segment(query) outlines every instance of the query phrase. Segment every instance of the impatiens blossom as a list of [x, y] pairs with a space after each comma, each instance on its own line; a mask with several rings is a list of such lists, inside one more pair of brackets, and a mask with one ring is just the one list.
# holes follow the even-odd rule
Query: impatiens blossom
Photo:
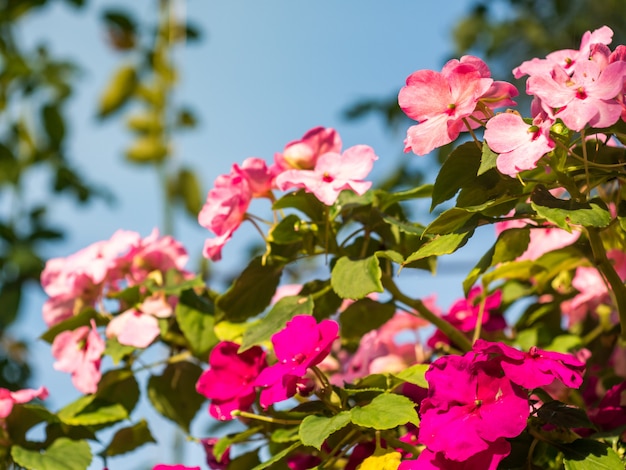
[[497, 169], [502, 173], [514, 177], [521, 171], [535, 168], [538, 161], [556, 146], [550, 136], [551, 120], [544, 120], [539, 117], [535, 118], [532, 125], [525, 123], [517, 113], [500, 113], [488, 121], [484, 135], [486, 141], [491, 149], [499, 154], [496, 161]]
[[320, 201], [329, 206], [335, 203], [341, 191], [349, 189], [360, 195], [364, 194], [373, 184], [362, 180], [370, 173], [373, 166], [373, 162], [378, 159], [371, 147], [364, 145], [357, 145], [348, 149], [342, 154], [331, 152], [320, 155], [313, 170], [289, 170], [282, 173], [276, 178], [276, 183], [279, 189], [284, 190], [292, 188], [304, 188], [308, 192], [313, 193]]
[[332, 320], [323, 320], [318, 324], [314, 317], [307, 315], [297, 315], [286, 324], [285, 328], [273, 335], [271, 339], [278, 362], [262, 371], [254, 384], [263, 387], [260, 397], [260, 404], [265, 408], [274, 403], [287, 399], [295, 394], [299, 385], [310, 367], [316, 366], [329, 354], [332, 344], [338, 336], [338, 323]]
[[583, 374], [585, 370], [585, 364], [572, 355], [542, 350], [533, 346], [527, 353], [501, 343], [493, 343], [480, 339], [474, 343], [473, 351], [490, 356], [495, 355], [506, 377], [514, 383], [527, 389], [531, 389], [547, 385], [557, 379], [569, 388], [579, 388], [583, 381]]
[[591, 421], [600, 429], [606, 431], [614, 430], [626, 424], [626, 382], [623, 382], [610, 388], [606, 393], [600, 402], [597, 407], [593, 408], [589, 413]]
[[90, 326], [82, 326], [72, 331], [63, 331], [56, 336], [52, 344], [52, 354], [57, 361], [53, 365], [54, 369], [64, 372], [71, 373], [73, 385], [81, 392], [87, 394], [96, 392], [101, 376], [100, 368], [101, 358], [105, 348], [105, 343], [98, 333], [93, 319]]
[[417, 460], [407, 460], [401, 463], [397, 470], [497, 470], [499, 463], [510, 453], [511, 447], [509, 443], [506, 439], [501, 438], [491, 443], [488, 449], [477, 453], [462, 461], [457, 461], [446, 458], [443, 452], [436, 453], [427, 448], [422, 451]]
[[[480, 120], [486, 117], [485, 110], [515, 104], [509, 99], [517, 95], [517, 91], [513, 85], [503, 82], [494, 82], [485, 63], [476, 57], [465, 56], [458, 60], [451, 60], [443, 68], [441, 72], [422, 70], [415, 72], [407, 78], [405, 87], [401, 89], [398, 98], [399, 105], [408, 116], [420, 123], [408, 129], [405, 144], [405, 151], [411, 150], [418, 155], [423, 155], [456, 139], [463, 130], [467, 130], [467, 125], [474, 129], [480, 125], [474, 119]], [[482, 98], [483, 109], [476, 111]]]
[[219, 439], [217, 438], [206, 438], [201, 440], [201, 444], [203, 445], [206, 456], [206, 460], [208, 467], [212, 470], [226, 470], [230, 462], [230, 446], [226, 448], [226, 449], [221, 456], [220, 460], [218, 461], [215, 454], [215, 446]]
[[495, 363], [483, 363], [475, 361], [475, 353], [470, 352], [462, 356], [451, 355], [441, 357], [432, 363], [426, 374], [426, 379], [429, 383], [428, 396], [422, 401], [420, 411], [421, 416], [419, 439], [431, 452], [441, 454], [444, 459], [462, 462], [482, 453], [481, 461], [499, 460], [503, 454], [503, 439], [516, 437], [525, 429], [530, 410], [526, 391], [503, 376]]
[[275, 176], [280, 172], [280, 168], [273, 166], [268, 168], [266, 162], [262, 159], [253, 157], [245, 160], [241, 165], [233, 164], [233, 173], [240, 175], [247, 181], [253, 198], [262, 197], [267, 196], [273, 186]]
[[216, 179], [214, 187], [208, 192], [207, 199], [198, 216], [199, 224], [214, 233], [217, 237], [207, 239], [204, 246], [203, 255], [216, 262], [221, 259], [221, 251], [223, 247], [243, 221], [252, 197], [252, 191], [246, 178], [240, 174], [232, 174], [222, 175]]
[[241, 353], [238, 353], [239, 345], [233, 342], [220, 342], [211, 352], [209, 359], [209, 368], [202, 373], [196, 385], [197, 392], [212, 400], [208, 412], [215, 418], [223, 421], [233, 419], [231, 413], [236, 410], [247, 411], [254, 402], [256, 397], [255, 382], [259, 374], [266, 366], [265, 352], [259, 347], [255, 346]]
[[184, 465], [178, 464], [171, 465], [165, 464], [157, 464], [159, 465], [154, 466], [152, 470], [201, 470], [201, 467], [198, 466], [190, 467]]
[[46, 387], [40, 387], [37, 389], [24, 389], [12, 392], [4, 388], [0, 388], [0, 419], [7, 418], [11, 413], [15, 404], [21, 404], [26, 403], [36, 398], [43, 399], [47, 398], [49, 393]]
[[[492, 332], [502, 330], [506, 327], [506, 323], [502, 315], [492, 312], [500, 307], [502, 294], [498, 289], [493, 293], [486, 296], [482, 308], [481, 306], [481, 299], [482, 289], [479, 287], [474, 287], [469, 292], [467, 298], [460, 299], [453, 304], [447, 314], [442, 317], [460, 331], [465, 332], [472, 332], [476, 327], [477, 322], [482, 309], [482, 330], [486, 332]], [[436, 348], [444, 344], [450, 344], [450, 340], [441, 330], [437, 330], [427, 343], [429, 347]]]
[[309, 170], [314, 168], [319, 157], [325, 153], [341, 153], [342, 142], [339, 135], [333, 128], [325, 128], [320, 126], [307, 131], [301, 139], [288, 143], [285, 147], [282, 153], [275, 154], [275, 161], [277, 166], [283, 171], [292, 169]]

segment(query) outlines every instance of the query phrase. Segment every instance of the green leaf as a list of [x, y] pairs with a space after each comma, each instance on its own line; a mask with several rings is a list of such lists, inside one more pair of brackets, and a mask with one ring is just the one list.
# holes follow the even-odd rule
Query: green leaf
[[145, 135], [137, 137], [133, 143], [126, 149], [125, 155], [128, 160], [134, 163], [158, 163], [163, 161], [169, 153], [168, 145], [159, 137], [154, 135]]
[[195, 392], [195, 385], [202, 372], [201, 368], [190, 362], [177, 362], [167, 366], [161, 376], [152, 375], [148, 382], [148, 396], [155, 409], [162, 415], [176, 423], [188, 434], [190, 424], [206, 398]]
[[452, 253], [461, 247], [464, 246], [473, 233], [473, 231], [468, 231], [470, 232], [452, 233], [435, 237], [425, 244], [421, 246], [418, 250], [406, 258], [402, 266], [404, 266], [414, 261], [420, 260], [427, 257], [434, 256], [439, 256]]
[[331, 285], [334, 291], [341, 297], [345, 299], [361, 299], [374, 292], [382, 292], [384, 291], [381, 281], [382, 274], [377, 257], [373, 255], [363, 259], [354, 261], [344, 256], [337, 261], [331, 273]]
[[294, 214], [290, 214], [282, 220], [269, 231], [267, 239], [270, 242], [278, 244], [289, 244], [296, 243], [302, 240], [302, 233], [299, 231], [301, 218]]
[[369, 404], [362, 407], [356, 407], [351, 410], [351, 419], [354, 424], [379, 430], [391, 429], [408, 423], [419, 424], [419, 419], [415, 408], [416, 404], [408, 398], [404, 396], [391, 393], [383, 393], [374, 398]]
[[132, 370], [128, 369], [114, 369], [106, 372], [102, 377], [98, 385], [96, 396], [111, 403], [118, 403], [122, 405], [130, 415], [139, 400], [140, 393], [139, 386]]
[[303, 314], [309, 315], [313, 313], [314, 304], [311, 297], [289, 296], [281, 299], [274, 305], [264, 318], [263, 318], [251, 328], [247, 329], [243, 337], [243, 342], [238, 352], [242, 352], [253, 346], [270, 340], [272, 335], [285, 327], [286, 323], [295, 316]]
[[553, 197], [545, 187], [538, 185], [531, 195], [532, 207], [539, 215], [564, 230], [571, 231], [571, 225], [579, 225], [587, 227], [595, 227], [602, 228], [608, 226], [611, 221], [611, 217], [610, 213], [604, 204], [600, 199], [593, 199], [585, 203], [581, 203], [571, 200], [564, 200]]
[[379, 201], [379, 206], [383, 211], [393, 204], [407, 200], [411, 200], [419, 198], [431, 197], [433, 190], [433, 184], [426, 184], [408, 190], [392, 193], [388, 193], [381, 190], [376, 190], [375, 193]]
[[[455, 207], [445, 211], [441, 214], [425, 228], [424, 233], [438, 234], [440, 235], [447, 234], [458, 231], [467, 226], [469, 221], [473, 218], [478, 219], [476, 214], [465, 209]], [[471, 228], [473, 228], [478, 224], [474, 223]]]
[[292, 442], [296, 441], [300, 439], [299, 434], [299, 429], [297, 426], [292, 428], [280, 428], [273, 431], [271, 437], [271, 441], [277, 443], [283, 443]]
[[214, 309], [212, 304], [203, 297], [198, 296], [193, 290], [187, 290], [182, 293], [175, 309], [175, 313], [178, 324], [185, 337], [189, 342], [191, 350], [195, 356], [204, 360], [213, 346], [219, 341], [214, 331]]
[[526, 227], [527, 228], [514, 228], [503, 231], [499, 236], [495, 244], [493, 257], [490, 265], [494, 265], [514, 260], [523, 254], [527, 250], [530, 240], [530, 229]]
[[118, 342], [117, 338], [113, 337], [106, 339], [106, 345], [104, 355], [110, 356], [114, 364], [114, 365], [118, 365], [122, 360], [131, 354], [137, 349], [133, 346], [123, 345]]
[[392, 317], [396, 311], [396, 307], [393, 302], [387, 303], [380, 303], [368, 298], [363, 298], [351, 304], [340, 314], [339, 321], [341, 326], [340, 330], [342, 339], [358, 344], [363, 335], [370, 331], [378, 328]]
[[188, 214], [196, 219], [203, 205], [202, 188], [197, 173], [187, 168], [181, 168], [178, 174], [178, 181], [177, 192]]
[[304, 445], [314, 447], [319, 450], [326, 439], [333, 433], [347, 425], [351, 420], [351, 415], [350, 411], [344, 411], [334, 416], [330, 417], [310, 415], [305, 418], [300, 425], [299, 430], [300, 439]]
[[156, 442], [151, 433], [145, 420], [141, 420], [140, 422], [132, 426], [123, 428], [117, 431], [114, 435], [111, 441], [104, 451], [104, 455], [113, 456], [122, 454], [133, 451], [147, 443], [156, 443]]
[[418, 386], [424, 388], [428, 389], [429, 387], [428, 383], [425, 378], [425, 374], [429, 367], [429, 364], [417, 364], [392, 375], [404, 381]]
[[22, 404], [24, 405], [15, 404], [10, 414], [6, 419], [5, 424], [9, 434], [13, 442], [20, 443], [25, 441], [27, 431], [36, 425], [42, 422], [53, 423], [59, 422], [59, 418], [54, 414], [41, 405], [33, 404]]
[[474, 142], [467, 142], [454, 149], [443, 164], [436, 178], [433, 189], [431, 210], [441, 203], [450, 199], [463, 187], [473, 182], [476, 177], [480, 167], [481, 157], [481, 152]]
[[96, 395], [89, 395], [80, 398], [62, 409], [58, 412], [58, 417], [63, 423], [74, 426], [92, 426], [118, 422], [128, 418], [128, 412], [120, 403], [112, 403], [105, 400], [97, 399]]
[[565, 428], [569, 429], [576, 428], [585, 428], [594, 429], [595, 427], [590, 420], [585, 411], [575, 407], [566, 404], [556, 400], [543, 404], [537, 411], [537, 416], [544, 422], [555, 426], [559, 428]]
[[138, 81], [135, 69], [132, 65], [127, 65], [119, 68], [114, 74], [100, 98], [98, 113], [99, 118], [105, 118], [123, 106], [132, 95], [135, 90]]
[[216, 303], [218, 320], [243, 321], [260, 313], [268, 306], [279, 283], [283, 268], [283, 264], [263, 264], [261, 258], [257, 257], [253, 259], [228, 290], [222, 295], [218, 297]]
[[485, 142], [483, 142], [482, 148], [481, 163], [477, 173], [478, 177], [491, 169], [496, 168], [496, 162], [498, 155], [497, 153], [493, 152]]
[[256, 426], [245, 430], [240, 433], [235, 434], [222, 437], [216, 442], [214, 447], [213, 452], [217, 460], [220, 461], [223, 455], [229, 447], [233, 444], [247, 441], [251, 437], [256, 434], [263, 429], [261, 426]]
[[50, 105], [45, 105], [42, 109], [42, 119], [45, 131], [51, 147], [56, 149], [59, 148], [65, 136], [65, 124], [62, 116], [59, 110], [58, 106]]
[[274, 203], [272, 208], [275, 210], [289, 208], [297, 209], [305, 214], [314, 222], [319, 222], [325, 220], [325, 215], [326, 206], [317, 199], [313, 194], [307, 193], [303, 190], [299, 190], [299, 191], [286, 194]]
[[37, 450], [28, 450], [16, 445], [11, 446], [11, 455], [14, 461], [19, 465], [30, 470], [83, 470], [87, 469], [91, 462], [92, 456], [89, 444], [85, 441], [74, 441], [70, 439], [62, 437], [55, 440], [43, 453]]
[[564, 456], [563, 462], [566, 470], [624, 470], [624, 464], [616, 452], [605, 444], [594, 440], [586, 439], [578, 439], [570, 444], [559, 446], [563, 452]]

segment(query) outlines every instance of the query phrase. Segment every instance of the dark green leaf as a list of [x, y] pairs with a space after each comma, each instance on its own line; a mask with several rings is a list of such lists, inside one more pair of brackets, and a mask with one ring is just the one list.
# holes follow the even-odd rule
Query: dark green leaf
[[310, 217], [311, 221], [316, 222], [324, 221], [326, 206], [317, 199], [313, 194], [307, 193], [303, 190], [299, 190], [299, 191], [286, 194], [273, 204], [273, 209], [275, 210], [279, 209], [292, 208], [299, 210]]
[[438, 205], [452, 198], [461, 188], [470, 183], [476, 178], [478, 171], [480, 167], [481, 153], [474, 142], [467, 142], [454, 149], [443, 164], [436, 179], [433, 189], [431, 210]]
[[133, 451], [147, 443], [154, 443], [156, 442], [149, 429], [146, 421], [142, 420], [140, 422], [134, 425], [120, 429], [114, 435], [111, 441], [103, 453], [108, 456], [113, 456], [122, 454]]
[[205, 359], [212, 347], [219, 341], [214, 332], [214, 309], [212, 304], [204, 298], [199, 296], [192, 290], [187, 290], [182, 293], [176, 307], [175, 314], [178, 324], [185, 337], [189, 342], [190, 347], [195, 356]]
[[228, 290], [222, 295], [218, 297], [216, 302], [218, 319], [236, 322], [245, 320], [260, 313], [268, 306], [279, 283], [283, 268], [282, 264], [263, 264], [261, 258], [254, 258]]
[[574, 428], [587, 428], [592, 429], [596, 427], [591, 422], [585, 411], [555, 400], [543, 404], [537, 411], [537, 416], [546, 423], [561, 428], [573, 429]]
[[161, 376], [152, 375], [148, 382], [148, 396], [155, 409], [162, 415], [176, 423], [188, 434], [191, 422], [204, 402], [204, 397], [195, 392], [195, 386], [202, 372], [198, 366], [189, 362], [177, 362], [167, 366]]
[[280, 461], [303, 444], [299, 443], [301, 442], [296, 442], [274, 455], [266, 461], [254, 467], [252, 470], [263, 470], [267, 468]]
[[470, 232], [454, 233], [447, 234], [435, 237], [425, 244], [421, 246], [418, 250], [405, 259], [403, 265], [431, 256], [439, 256], [452, 253], [461, 247], [464, 246], [473, 233], [471, 230]]
[[611, 216], [608, 210], [602, 201], [598, 199], [594, 199], [586, 203], [581, 203], [571, 200], [564, 200], [553, 197], [546, 188], [538, 185], [531, 195], [532, 205], [537, 214], [564, 230], [571, 231], [571, 225], [579, 225], [587, 227], [596, 227], [600, 228], [608, 226], [611, 221]]
[[128, 368], [110, 370], [104, 373], [98, 385], [96, 396], [111, 403], [119, 403], [125, 408], [128, 414], [132, 412], [138, 402], [140, 394], [139, 386], [133, 372]]
[[396, 311], [396, 307], [393, 302], [387, 303], [380, 303], [368, 298], [363, 298], [349, 305], [340, 315], [339, 319], [341, 335], [342, 339], [357, 344], [363, 335], [370, 331], [378, 328], [392, 317]]
[[102, 326], [108, 324], [108, 319], [92, 308], [87, 308], [78, 314], [53, 326], [40, 337], [49, 343], [52, 343], [57, 335], [62, 332], [68, 330], [74, 330], [79, 327], [91, 325], [90, 324], [91, 319], [95, 319], [97, 325]]
[[296, 243], [302, 240], [302, 234], [300, 231], [300, 224], [301, 222], [300, 217], [294, 214], [290, 214], [282, 220], [276, 225], [274, 225], [268, 234], [268, 241], [278, 244], [287, 244]]

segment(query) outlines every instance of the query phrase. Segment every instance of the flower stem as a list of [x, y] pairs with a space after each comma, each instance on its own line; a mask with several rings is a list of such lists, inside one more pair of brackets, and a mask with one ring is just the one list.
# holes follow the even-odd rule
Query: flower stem
[[271, 423], [277, 424], [292, 425], [299, 425], [303, 420], [290, 420], [286, 419], [274, 418], [267, 416], [259, 415], [239, 410], [231, 411], [231, 416], [237, 417], [241, 417]]

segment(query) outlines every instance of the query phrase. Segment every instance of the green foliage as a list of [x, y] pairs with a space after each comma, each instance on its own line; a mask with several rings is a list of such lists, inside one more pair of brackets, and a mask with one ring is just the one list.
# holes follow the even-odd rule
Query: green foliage
[[11, 455], [15, 462], [21, 466], [29, 470], [83, 470], [87, 468], [91, 461], [92, 455], [87, 441], [76, 441], [66, 438], [60, 438], [56, 440], [42, 452], [38, 450], [30, 450], [17, 446], [11, 446]]
[[364, 259], [358, 260], [352, 260], [347, 257], [340, 258], [336, 263], [332, 271], [331, 282], [333, 289], [341, 298], [348, 299], [361, 299], [374, 292], [383, 292], [383, 288], [380, 280], [382, 273], [378, 259], [374, 254]]

